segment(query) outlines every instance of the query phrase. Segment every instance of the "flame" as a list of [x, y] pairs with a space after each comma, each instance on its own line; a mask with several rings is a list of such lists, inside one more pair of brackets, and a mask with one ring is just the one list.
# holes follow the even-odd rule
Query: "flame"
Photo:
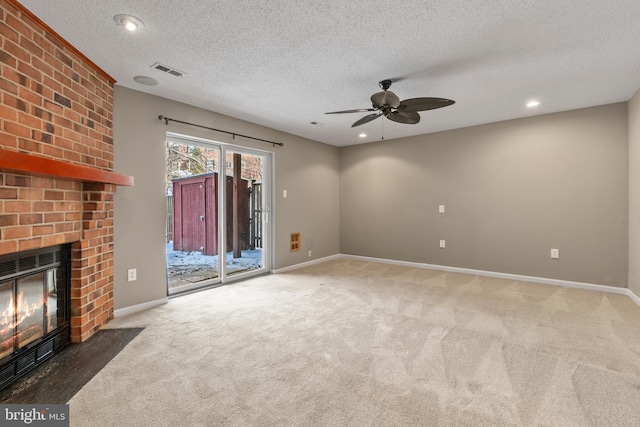
[[31, 315], [37, 311], [42, 308], [43, 302], [41, 301], [37, 301], [30, 304], [22, 291], [18, 295], [16, 307], [16, 311], [18, 314], [18, 323], [26, 317]]
[[[5, 338], [6, 335], [13, 334], [13, 329], [34, 313], [43, 308], [44, 301], [36, 297], [36, 301], [29, 302], [29, 301], [24, 292], [20, 292], [14, 302], [13, 294], [10, 298], [4, 310], [0, 311], [0, 338]], [[13, 342], [13, 337], [6, 337], [8, 340], [4, 342], [0, 342], [0, 348], [4, 348], [8, 341]]]

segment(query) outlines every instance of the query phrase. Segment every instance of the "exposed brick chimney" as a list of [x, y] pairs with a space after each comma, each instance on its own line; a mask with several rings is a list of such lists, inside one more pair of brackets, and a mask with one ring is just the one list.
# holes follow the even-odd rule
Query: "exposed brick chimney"
[[[91, 170], [113, 172], [112, 118], [113, 114], [113, 85], [115, 81], [16, 1], [7, 0], [0, 3], [0, 255], [65, 243], [72, 243], [71, 318], [71, 336], [73, 343], [85, 340], [113, 318], [113, 194], [116, 188], [112, 180], [84, 179]], [[58, 172], [38, 170], [40, 159], [51, 160]], [[7, 160], [15, 151], [25, 156], [19, 160]], [[75, 168], [80, 168], [82, 173], [76, 173]]]

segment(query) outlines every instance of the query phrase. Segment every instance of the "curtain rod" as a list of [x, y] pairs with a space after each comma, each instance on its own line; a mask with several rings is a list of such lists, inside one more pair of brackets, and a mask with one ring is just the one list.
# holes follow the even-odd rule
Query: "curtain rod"
[[271, 144], [274, 146], [278, 145], [279, 146], [284, 146], [284, 144], [280, 142], [275, 142], [267, 140], [249, 136], [227, 131], [205, 126], [200, 125], [187, 122], [179, 120], [166, 117], [160, 114], [157, 119], [165, 121], [165, 124], [168, 125], [170, 121], [197, 127], [205, 129], [223, 133], [231, 135], [235, 139], [236, 135], [240, 137], [254, 140]]

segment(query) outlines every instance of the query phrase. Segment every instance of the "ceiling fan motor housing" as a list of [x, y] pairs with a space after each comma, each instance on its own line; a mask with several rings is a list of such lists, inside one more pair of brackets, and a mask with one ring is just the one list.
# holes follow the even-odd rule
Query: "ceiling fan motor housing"
[[400, 105], [400, 100], [398, 96], [394, 93], [390, 91], [385, 90], [385, 91], [377, 93], [371, 96], [371, 101], [374, 108], [378, 109], [383, 110], [387, 107], [392, 108], [396, 108]]

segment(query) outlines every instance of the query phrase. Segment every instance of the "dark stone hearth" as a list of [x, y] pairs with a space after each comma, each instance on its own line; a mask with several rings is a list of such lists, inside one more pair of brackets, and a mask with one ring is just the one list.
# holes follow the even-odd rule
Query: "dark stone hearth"
[[141, 332], [144, 328], [132, 328], [130, 329], [105, 329], [99, 331], [87, 341], [79, 344], [70, 344], [41, 365], [27, 374], [11, 386], [0, 392], [0, 403], [7, 404], [65, 404], [114, 357], [132, 340]]

